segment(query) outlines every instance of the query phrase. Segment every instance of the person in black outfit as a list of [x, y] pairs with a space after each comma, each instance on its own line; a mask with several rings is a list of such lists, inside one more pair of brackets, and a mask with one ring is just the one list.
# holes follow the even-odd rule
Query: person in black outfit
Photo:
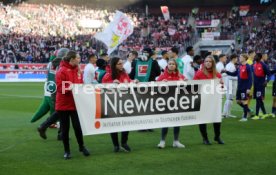
[[[110, 68], [111, 68], [109, 73], [108, 71], [104, 76], [102, 80], [102, 83], [118, 83], [116, 84], [123, 83], [130, 83], [131, 81], [131, 80], [126, 72], [123, 67], [123, 63], [121, 59], [117, 57], [115, 57], [111, 59]], [[125, 152], [130, 152], [131, 150], [127, 143], [128, 139], [128, 135], [129, 133], [128, 131], [124, 131], [121, 135], [121, 146], [122, 150], [127, 151]], [[111, 136], [114, 147], [114, 152], [119, 152], [120, 150], [120, 146], [118, 138], [118, 132], [113, 132], [115, 133], [111, 133]]]
[[[60, 67], [56, 75], [57, 92], [55, 109], [57, 112], [60, 119], [61, 128], [62, 132], [62, 137], [64, 149], [64, 159], [70, 159], [71, 157], [69, 141], [69, 137], [70, 121], [71, 120], [79, 148], [79, 151], [83, 153], [84, 156], [88, 156], [90, 155], [89, 151], [85, 148], [84, 144], [82, 131], [76, 107], [73, 96], [72, 90], [70, 84], [83, 84], [83, 77], [79, 66], [80, 60], [80, 56], [74, 51], [69, 51], [60, 63]], [[66, 84], [63, 82], [71, 82]]]

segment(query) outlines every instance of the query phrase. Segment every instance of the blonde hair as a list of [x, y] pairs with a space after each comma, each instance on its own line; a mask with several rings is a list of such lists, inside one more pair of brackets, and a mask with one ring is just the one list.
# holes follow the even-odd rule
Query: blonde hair
[[[208, 55], [205, 59], [204, 61], [206, 61], [207, 58], [210, 58], [212, 62], [212, 68], [211, 66], [212, 71], [212, 75], [214, 75], [211, 77], [216, 78], [217, 73], [216, 68], [216, 63], [214, 57], [212, 55]], [[207, 77], [209, 73], [206, 67], [205, 68], [205, 64], [204, 64], [203, 68], [203, 72]]]
[[239, 56], [243, 56], [241, 57], [245, 58], [246, 62], [249, 58], [248, 54], [242, 54]]

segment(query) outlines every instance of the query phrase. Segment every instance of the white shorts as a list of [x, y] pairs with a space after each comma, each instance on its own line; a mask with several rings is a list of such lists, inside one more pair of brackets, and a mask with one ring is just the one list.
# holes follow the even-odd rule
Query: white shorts
[[226, 99], [229, 100], [234, 100], [235, 94], [236, 96], [237, 86], [237, 80], [233, 80], [229, 79], [231, 80], [228, 79], [226, 85], [226, 89], [227, 87], [226, 92]]

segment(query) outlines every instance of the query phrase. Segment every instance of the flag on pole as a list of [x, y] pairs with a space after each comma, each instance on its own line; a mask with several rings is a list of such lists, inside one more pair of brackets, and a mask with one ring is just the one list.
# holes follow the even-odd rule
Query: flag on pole
[[246, 16], [250, 9], [250, 6], [248, 5], [244, 5], [246, 6], [240, 6], [240, 11], [239, 12], [240, 16]]
[[161, 6], [161, 10], [163, 14], [165, 21], [169, 20], [170, 18], [169, 10], [167, 6]]
[[128, 36], [130, 36], [133, 32], [133, 22], [123, 13], [119, 11], [116, 11], [116, 13], [112, 22], [105, 28], [103, 32], [97, 33], [95, 36], [96, 39], [101, 41], [107, 46], [108, 50], [107, 54], [111, 54], [117, 47], [120, 44], [125, 40], [126, 40]]

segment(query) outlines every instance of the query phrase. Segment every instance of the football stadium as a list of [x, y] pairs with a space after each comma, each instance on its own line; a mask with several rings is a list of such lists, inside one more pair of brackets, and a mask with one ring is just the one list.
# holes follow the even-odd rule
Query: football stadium
[[276, 173], [276, 36], [276, 2], [272, 0], [80, 0], [2, 0], [0, 4], [0, 147], [0, 175], [30, 175], [109, 174], [135, 175], [142, 174], [163, 175], [167, 174], [208, 175], [232, 174], [271, 175]]

